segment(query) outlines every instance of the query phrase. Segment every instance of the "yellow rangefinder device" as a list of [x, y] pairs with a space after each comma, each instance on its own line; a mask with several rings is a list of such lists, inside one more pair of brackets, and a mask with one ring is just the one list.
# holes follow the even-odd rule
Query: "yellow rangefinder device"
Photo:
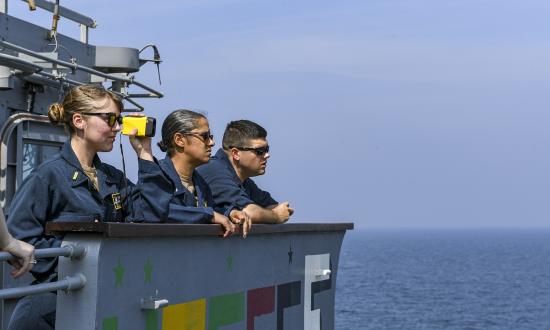
[[152, 117], [140, 116], [141, 117], [129, 116], [124, 116], [122, 119], [122, 134], [127, 135], [131, 133], [133, 129], [137, 129], [137, 133], [136, 136], [141, 136], [152, 137], [155, 135], [156, 127], [156, 119]]

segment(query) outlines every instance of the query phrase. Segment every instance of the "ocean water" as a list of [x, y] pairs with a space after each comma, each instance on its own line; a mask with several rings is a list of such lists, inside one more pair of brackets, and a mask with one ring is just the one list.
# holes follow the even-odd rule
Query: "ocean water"
[[499, 329], [550, 329], [550, 230], [488, 230], [355, 230], [347, 233], [341, 252], [336, 295], [336, 330], [356, 329]]

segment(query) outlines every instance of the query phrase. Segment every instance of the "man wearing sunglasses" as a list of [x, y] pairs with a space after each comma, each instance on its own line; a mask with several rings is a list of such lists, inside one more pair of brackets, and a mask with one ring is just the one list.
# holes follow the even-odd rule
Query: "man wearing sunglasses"
[[244, 211], [251, 219], [253, 223], [270, 223], [274, 224], [287, 222], [294, 211], [287, 202], [279, 203], [271, 197], [269, 193], [260, 189], [251, 178], [265, 173], [268, 160], [270, 156], [266, 130], [258, 124], [248, 120], [237, 120], [229, 123], [225, 130], [222, 143], [223, 147], [211, 158], [209, 163], [201, 166], [197, 169], [211, 188], [216, 207], [233, 208]]

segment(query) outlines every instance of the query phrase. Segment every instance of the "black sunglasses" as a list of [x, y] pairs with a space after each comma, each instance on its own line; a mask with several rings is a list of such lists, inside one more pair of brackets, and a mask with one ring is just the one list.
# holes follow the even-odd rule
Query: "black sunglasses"
[[112, 112], [103, 113], [87, 112], [81, 112], [81, 114], [89, 116], [98, 116], [102, 118], [110, 127], [112, 127], [117, 123], [122, 126], [122, 117]]
[[200, 139], [205, 143], [208, 141], [206, 140], [213, 140], [214, 138], [210, 131], [205, 131], [207, 132], [199, 133], [192, 132], [188, 133], [182, 133], [185, 135], [189, 135], [194, 136]]
[[266, 145], [266, 146], [254, 148], [248, 147], [241, 147], [229, 146], [230, 150], [231, 148], [235, 148], [242, 151], [249, 151], [253, 152], [258, 156], [263, 156], [267, 153], [269, 152], [269, 145]]

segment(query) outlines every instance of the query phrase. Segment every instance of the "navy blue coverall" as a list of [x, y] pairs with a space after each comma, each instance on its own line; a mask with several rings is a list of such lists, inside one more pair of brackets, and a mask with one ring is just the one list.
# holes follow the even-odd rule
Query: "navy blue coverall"
[[255, 204], [262, 207], [266, 207], [278, 204], [271, 196], [268, 192], [262, 190], [256, 185], [252, 179], [248, 178], [241, 182], [223, 149], [220, 148], [207, 164], [201, 165], [197, 169], [209, 186], [213, 195], [215, 207], [229, 209], [228, 212], [233, 208], [240, 210], [250, 204]]
[[[125, 178], [122, 172], [112, 166], [101, 162], [97, 156], [92, 160], [97, 173], [99, 193], [93, 186], [89, 178], [85, 175], [80, 163], [71, 147], [70, 140], [63, 145], [60, 154], [38, 166], [24, 181], [15, 196], [7, 213], [7, 222], [10, 233], [16, 238], [33, 245], [37, 248], [48, 248], [61, 246], [62, 237], [45, 235], [45, 226], [47, 221], [66, 222], [121, 222], [127, 220], [141, 220], [134, 216], [143, 206], [154, 201], [156, 193], [154, 187], [147, 182], [159, 175], [155, 172], [159, 166], [152, 161], [138, 160], [140, 176], [137, 186]], [[55, 273], [57, 258], [38, 259], [31, 272], [39, 282], [48, 281]], [[166, 214], [162, 213], [153, 215], [160, 218]]]
[[[227, 215], [228, 211], [224, 208], [215, 208], [210, 188], [197, 171], [193, 171], [192, 178], [195, 187], [196, 195], [192, 193], [184, 187], [171, 159], [168, 156], [159, 162], [160, 172], [156, 170], [157, 177], [151, 180], [156, 187], [156, 200], [146, 206], [155, 209], [139, 208], [142, 213], [138, 216], [149, 222], [159, 222], [200, 223], [212, 223], [214, 214], [214, 211]], [[165, 209], [165, 216], [162, 218], [155, 218], [155, 215], [159, 214]]]
[[[44, 234], [47, 221], [118, 222], [129, 220], [144, 220], [134, 214], [142, 214], [141, 209], [155, 200], [156, 190], [155, 186], [150, 184], [150, 180], [158, 177], [158, 166], [154, 162], [138, 159], [139, 177], [137, 186], [127, 180], [121, 171], [100, 161], [99, 157], [94, 157], [93, 164], [97, 173], [99, 192], [95, 189], [83, 170], [71, 146], [70, 139], [62, 146], [60, 154], [37, 167], [24, 181], [15, 196], [7, 213], [8, 229], [14, 237], [29, 243], [38, 248], [60, 247], [63, 237]], [[56, 296], [53, 292], [38, 295], [24, 297], [18, 303], [10, 321], [8, 329], [29, 329], [38, 330], [53, 329], [55, 322]], [[38, 259], [31, 272], [38, 282], [55, 281], [56, 275], [57, 258]], [[162, 210], [148, 208], [150, 217], [161, 218], [166, 215]], [[154, 214], [155, 210], [162, 213]]]

